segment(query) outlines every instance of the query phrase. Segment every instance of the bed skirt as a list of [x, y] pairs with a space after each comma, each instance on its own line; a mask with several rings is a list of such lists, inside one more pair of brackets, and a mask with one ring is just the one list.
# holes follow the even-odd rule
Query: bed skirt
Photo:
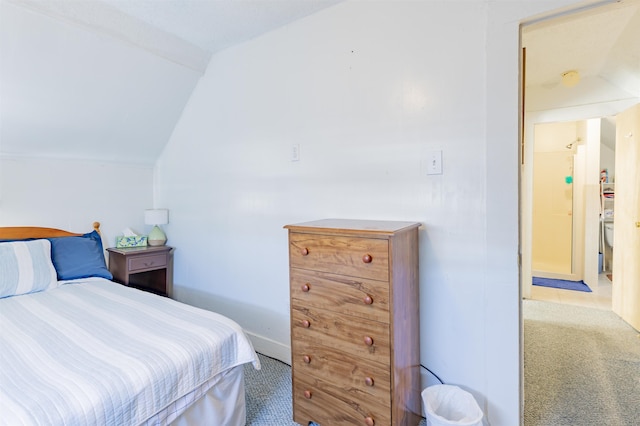
[[145, 426], [190, 426], [213, 425], [244, 426], [246, 422], [246, 408], [244, 386], [244, 368], [241, 364], [209, 380], [199, 387], [176, 401], [144, 423]]

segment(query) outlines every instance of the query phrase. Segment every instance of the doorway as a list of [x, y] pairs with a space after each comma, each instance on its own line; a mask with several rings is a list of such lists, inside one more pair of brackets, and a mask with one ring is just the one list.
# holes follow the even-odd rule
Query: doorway
[[[534, 198], [533, 174], [535, 149], [534, 143], [537, 126], [573, 122], [585, 122], [585, 133], [600, 138], [603, 118], [615, 116], [637, 103], [640, 97], [640, 69], [628, 66], [620, 58], [625, 55], [638, 55], [640, 48], [637, 42], [640, 37], [640, 1], [628, 1], [609, 4], [569, 14], [563, 13], [521, 28], [521, 45], [525, 50], [523, 93], [521, 184], [520, 193], [521, 240], [521, 293], [524, 300], [531, 297], [534, 266], [533, 258]], [[573, 185], [574, 212], [576, 198], [585, 208], [584, 226], [591, 234], [576, 244], [574, 232], [572, 250], [574, 260], [578, 249], [585, 251], [576, 257], [583, 261], [583, 272], [589, 268], [598, 271], [598, 254], [600, 246], [600, 175], [589, 172], [577, 163], [574, 156], [573, 179], [583, 178], [582, 194], [576, 191], [579, 186]], [[584, 155], [579, 164], [592, 164], [600, 159], [578, 145], [576, 155]], [[524, 355], [525, 339], [523, 330], [523, 355], [521, 359], [524, 399]], [[576, 372], [586, 367], [576, 365], [571, 367]], [[618, 79], [621, 75], [633, 76], [628, 80]], [[579, 270], [573, 262], [571, 273]], [[596, 230], [592, 230], [590, 223], [595, 224]], [[553, 302], [564, 303], [561, 299]], [[611, 309], [611, 301], [606, 308]]]
[[[543, 265], [537, 264], [532, 253], [539, 245], [540, 233], [533, 233], [534, 222], [540, 219], [534, 212], [534, 197], [533, 170], [536, 166], [535, 157], [535, 134], [542, 125], [559, 125], [572, 122], [583, 122], [592, 138], [600, 139], [604, 117], [611, 117], [637, 103], [640, 96], [640, 69], [629, 67], [628, 58], [640, 54], [637, 40], [640, 36], [640, 1], [631, 1], [608, 4], [569, 14], [562, 14], [521, 27], [521, 43], [526, 52], [523, 87], [524, 110], [523, 115], [523, 136], [521, 174], [521, 248], [522, 258], [521, 293], [524, 298], [531, 297], [533, 274], [542, 270], [548, 277], [575, 280], [583, 279], [589, 285], [597, 286], [601, 246], [599, 152], [596, 148], [583, 152], [587, 167], [580, 172], [575, 163], [573, 180], [579, 179], [575, 174], [582, 172], [583, 185], [570, 184], [565, 190], [573, 189], [574, 211], [564, 208], [564, 215], [572, 214], [573, 224], [569, 226], [573, 235], [561, 256], [546, 249], [540, 249]], [[549, 227], [551, 233], [558, 232], [552, 228], [570, 220], [565, 217], [561, 219], [560, 207], [557, 202], [548, 216], [555, 215]], [[580, 224], [577, 217], [580, 211], [575, 209], [576, 201], [584, 207], [584, 220]], [[578, 155], [584, 140], [572, 146]], [[567, 254], [570, 250], [572, 258], [570, 271], [567, 263]], [[568, 136], [564, 145], [571, 145], [572, 139]], [[552, 264], [562, 258], [562, 267]], [[568, 233], [564, 231], [564, 242], [569, 241]], [[563, 176], [555, 176], [557, 184]]]

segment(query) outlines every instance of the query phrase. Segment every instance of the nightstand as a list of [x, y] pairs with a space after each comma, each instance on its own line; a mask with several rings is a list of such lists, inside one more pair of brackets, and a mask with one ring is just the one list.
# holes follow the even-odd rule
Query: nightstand
[[109, 255], [109, 269], [113, 276], [113, 280], [118, 283], [165, 296], [171, 297], [173, 284], [173, 254], [174, 248], [167, 246], [149, 246], [145, 247], [117, 248], [107, 248]]

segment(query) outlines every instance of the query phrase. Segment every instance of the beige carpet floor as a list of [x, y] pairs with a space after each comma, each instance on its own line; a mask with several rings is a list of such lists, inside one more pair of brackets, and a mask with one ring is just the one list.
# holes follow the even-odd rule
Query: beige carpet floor
[[538, 301], [526, 300], [523, 307], [524, 331], [524, 345], [525, 399], [524, 426], [640, 426], [640, 334], [610, 311]]

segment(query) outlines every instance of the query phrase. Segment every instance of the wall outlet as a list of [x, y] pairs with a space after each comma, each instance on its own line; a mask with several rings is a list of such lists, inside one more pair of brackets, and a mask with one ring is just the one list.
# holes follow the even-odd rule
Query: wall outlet
[[294, 144], [291, 148], [291, 160], [292, 162], [301, 160], [300, 159], [300, 145], [298, 144]]
[[427, 160], [427, 175], [438, 175], [443, 174], [442, 161], [442, 151], [440, 150], [438, 151], [432, 151], [428, 153]]

